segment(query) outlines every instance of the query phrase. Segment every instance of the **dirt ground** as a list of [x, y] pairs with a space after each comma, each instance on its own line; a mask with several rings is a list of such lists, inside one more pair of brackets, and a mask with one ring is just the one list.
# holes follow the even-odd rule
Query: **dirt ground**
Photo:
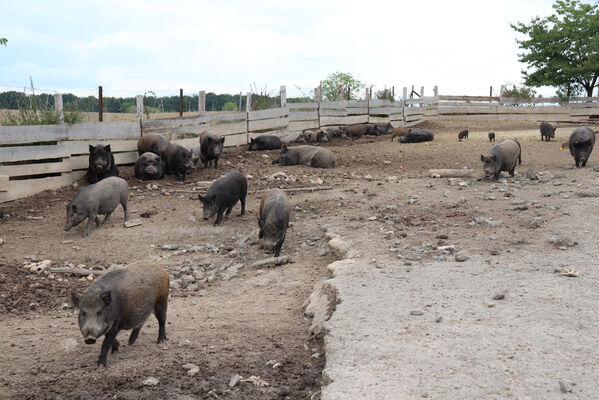
[[[120, 207], [107, 225], [93, 231], [87, 239], [82, 238], [83, 225], [64, 233], [65, 204], [78, 190], [70, 187], [1, 205], [6, 214], [0, 224], [0, 294], [0, 334], [6, 338], [0, 344], [4, 367], [0, 371], [0, 389], [7, 398], [156, 398], [318, 399], [325, 360], [322, 341], [308, 337], [309, 320], [303, 315], [303, 304], [316, 283], [328, 277], [326, 265], [333, 260], [326, 245], [325, 232], [338, 233], [366, 254], [378, 255], [403, 265], [440, 258], [443, 252], [423, 250], [429, 245], [456, 244], [466, 251], [493, 254], [512, 246], [539, 250], [547, 238], [531, 236], [530, 218], [538, 218], [540, 228], [554, 217], [566, 192], [593, 185], [597, 175], [591, 168], [598, 163], [595, 153], [584, 170], [570, 170], [574, 159], [560, 147], [575, 127], [559, 126], [553, 141], [541, 142], [537, 124], [521, 122], [425, 122], [436, 135], [434, 142], [415, 144], [391, 143], [386, 136], [349, 141], [338, 140], [326, 145], [339, 156], [336, 170], [272, 166], [277, 151], [248, 153], [244, 148], [226, 150], [219, 170], [198, 170], [183, 184], [171, 178], [145, 184], [134, 179], [132, 166], [120, 169], [130, 186], [129, 208], [132, 218], [141, 218], [142, 226], [123, 228]], [[167, 342], [156, 346], [157, 322], [150, 316], [136, 344], [108, 357], [108, 368], [95, 367], [100, 345], [85, 346], [77, 326], [77, 312], [70, 304], [70, 290], [82, 290], [91, 283], [87, 278], [56, 273], [34, 273], [22, 267], [32, 261], [50, 259], [55, 267], [108, 268], [142, 258], [152, 258], [169, 270], [173, 281], [167, 321]], [[329, 190], [288, 192], [293, 208], [292, 224], [281, 253], [291, 257], [291, 264], [270, 268], [254, 268], [251, 264], [268, 256], [257, 245], [257, 211], [261, 190], [275, 186], [283, 188], [318, 187]], [[196, 193], [205, 189], [202, 183], [235, 169], [249, 176], [247, 215], [239, 217], [239, 205], [218, 228], [204, 220]], [[506, 182], [525, 185], [531, 204], [502, 187], [507, 180], [493, 183], [475, 178], [482, 176], [480, 157], [490, 146], [486, 134], [493, 129], [499, 140], [516, 136], [522, 144], [523, 165], [516, 167], [517, 175]], [[445, 179], [428, 178], [428, 168], [474, 168], [474, 178], [462, 179], [451, 187]], [[467, 225], [478, 215], [504, 223], [481, 241], [481, 233]], [[229, 380], [235, 375], [260, 377], [265, 386], [243, 381], [229, 388]], [[198, 365], [199, 373], [191, 378], [183, 366], [189, 362]], [[470, 138], [458, 143], [457, 132], [469, 127]], [[538, 171], [540, 180], [527, 181], [527, 169]], [[142, 382], [150, 376], [159, 380], [157, 386], [146, 386]], [[495, 199], [514, 198], [507, 207]], [[272, 174], [281, 171], [286, 174], [273, 179]]]

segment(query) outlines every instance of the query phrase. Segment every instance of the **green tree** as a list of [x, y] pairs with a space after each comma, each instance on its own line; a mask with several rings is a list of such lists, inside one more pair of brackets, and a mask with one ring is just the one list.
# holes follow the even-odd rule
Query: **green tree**
[[[522, 100], [528, 100], [532, 99], [538, 95], [535, 90], [531, 88], [524, 85], [520, 86], [513, 84], [508, 83], [502, 86], [501, 96], [505, 98], [515, 99]], [[527, 103], [520, 101], [513, 103], [506, 103], [506, 105], [522, 105]]]
[[376, 92], [375, 95], [377, 99], [387, 99], [393, 101], [395, 101], [394, 96], [391, 90], [389, 89], [385, 89]]
[[325, 100], [332, 101], [337, 101], [339, 98], [339, 85], [341, 85], [342, 95], [343, 100], [347, 100], [356, 99], [360, 89], [364, 88], [365, 86], [362, 82], [355, 78], [349, 73], [335, 72], [322, 81], [322, 94]]
[[7, 45], [7, 41], [9, 41], [5, 38], [0, 38], [0, 45], [4, 45], [5, 46]]
[[557, 0], [553, 6], [555, 13], [545, 18], [536, 17], [527, 24], [519, 22], [510, 26], [515, 30], [527, 36], [525, 40], [516, 40], [520, 48], [524, 52], [519, 55], [519, 61], [528, 65], [528, 69], [522, 71], [526, 85], [535, 87], [544, 86], [553, 86], [561, 88], [569, 94], [586, 90], [587, 96], [591, 97], [599, 76], [599, 5], [583, 3], [577, 0]]

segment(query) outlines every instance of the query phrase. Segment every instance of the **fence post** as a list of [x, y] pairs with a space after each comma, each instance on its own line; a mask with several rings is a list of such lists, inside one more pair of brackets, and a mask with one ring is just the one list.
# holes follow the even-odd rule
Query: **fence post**
[[201, 91], [199, 92], [198, 101], [198, 110], [200, 115], [201, 115], [205, 114], [206, 110], [206, 93], [205, 91]]
[[137, 95], [136, 97], [137, 115], [137, 119], [141, 121], [143, 119], [144, 107], [144, 96], [142, 95]]
[[181, 87], [180, 91], [179, 100], [179, 116], [182, 117], [183, 115], [183, 90]]
[[64, 118], [63, 101], [62, 94], [58, 93], [54, 95], [54, 107], [59, 119], [59, 123], [62, 124], [64, 123]]
[[99, 106], [99, 122], [102, 122], [103, 120], [103, 91], [102, 86], [98, 86], [98, 90]]
[[424, 86], [421, 86], [420, 98], [424, 97]]
[[492, 86], [490, 86], [489, 98], [490, 97], [494, 96], [493, 95], [492, 93], [493, 89]]
[[434, 97], [438, 97], [438, 87], [436, 84], [433, 89], [434, 95]]
[[281, 85], [280, 90], [280, 98], [281, 108], [285, 108], [287, 104], [286, 93], [286, 87], [285, 85]]
[[246, 124], [247, 128], [246, 129], [247, 133], [246, 134], [246, 144], [250, 143], [250, 131], [249, 127], [250, 119], [251, 104], [251, 100], [252, 94], [248, 91], [246, 98]]
[[402, 103], [403, 101], [402, 110], [404, 126], [406, 123], [406, 113], [405, 109], [407, 105], [407, 92], [408, 88], [407, 87], [403, 87], [403, 94]]

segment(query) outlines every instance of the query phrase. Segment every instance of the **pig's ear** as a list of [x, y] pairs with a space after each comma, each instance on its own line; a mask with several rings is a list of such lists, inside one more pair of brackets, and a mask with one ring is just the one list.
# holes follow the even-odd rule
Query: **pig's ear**
[[104, 149], [108, 152], [112, 151], [111, 150], [111, 145], [109, 144], [105, 146], [104, 145]]
[[484, 162], [485, 160], [485, 156], [481, 154], [481, 161]]
[[90, 144], [89, 147], [89, 152], [92, 153], [94, 152], [95, 148], [94, 146]]
[[105, 306], [109, 306], [110, 305], [112, 301], [111, 292], [109, 291], [102, 293], [101, 296], [100, 296], [103, 301]]
[[220, 142], [224, 144], [225, 140], [225, 137], [222, 137], [220, 140]]
[[76, 213], [77, 211], [77, 206], [74, 204], [72, 204], [71, 209], [73, 213]]
[[282, 145], [282, 153], [286, 153], [288, 150], [287, 146], [286, 145]]
[[79, 307], [80, 304], [81, 294], [80, 294], [73, 290], [72, 292], [71, 290], [71, 295], [72, 301], [75, 307]]
[[198, 194], [198, 197], [201, 202], [204, 202], [205, 201], [205, 197], [200, 194]]

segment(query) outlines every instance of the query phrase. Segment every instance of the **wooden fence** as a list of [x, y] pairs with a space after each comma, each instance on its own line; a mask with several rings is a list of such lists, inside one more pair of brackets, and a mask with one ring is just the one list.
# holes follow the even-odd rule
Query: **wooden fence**
[[[555, 99], [516, 100], [497, 97], [471, 96], [438, 96], [408, 99], [404, 88], [404, 99], [400, 101], [373, 99], [329, 102], [286, 103], [284, 87], [281, 87], [281, 107], [265, 110], [225, 113], [205, 113], [201, 95], [199, 100], [200, 116], [165, 119], [143, 119], [143, 106], [138, 105], [138, 122], [107, 122], [70, 125], [0, 127], [0, 203], [24, 197], [44, 190], [53, 189], [72, 183], [84, 175], [87, 168], [90, 144], [110, 144], [117, 165], [132, 165], [137, 159], [136, 142], [142, 135], [150, 133], [162, 134], [173, 141], [189, 148], [199, 145], [198, 137], [202, 132], [211, 130], [225, 136], [225, 147], [246, 145], [250, 139], [262, 134], [275, 134], [285, 142], [294, 141], [303, 130], [363, 123], [391, 124], [395, 126], [411, 126], [427, 120], [520, 120], [589, 123], [599, 121], [599, 98], [579, 98], [564, 104]], [[143, 102], [143, 96], [138, 96], [138, 102]], [[251, 104], [250, 93], [246, 104]]]

